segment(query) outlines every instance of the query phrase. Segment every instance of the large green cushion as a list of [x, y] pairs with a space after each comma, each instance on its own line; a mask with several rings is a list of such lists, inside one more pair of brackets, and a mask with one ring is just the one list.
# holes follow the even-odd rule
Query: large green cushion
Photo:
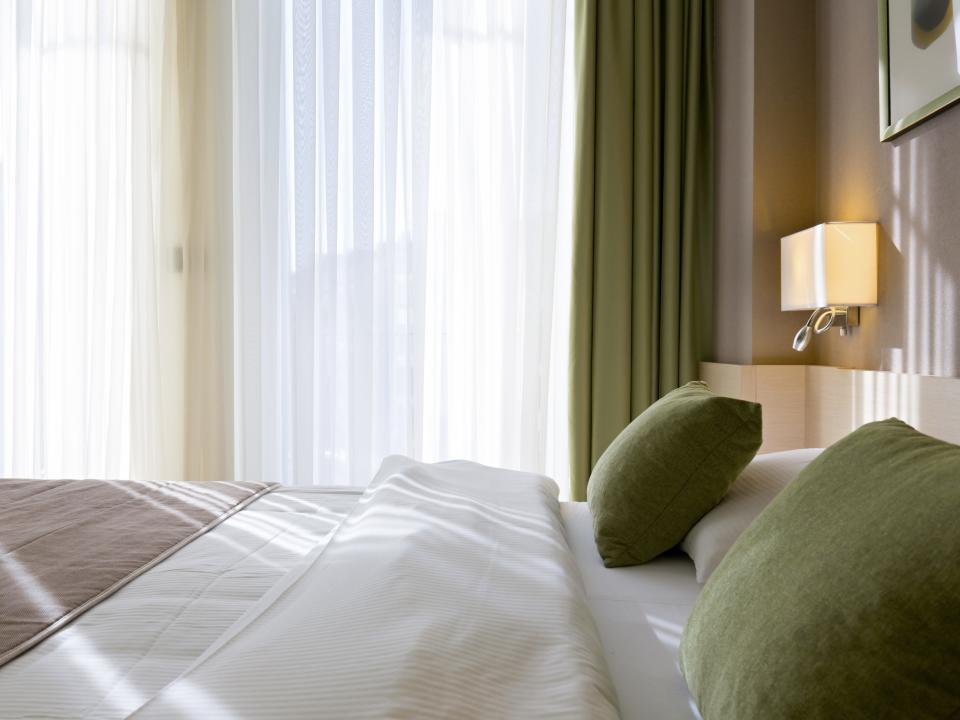
[[759, 404], [713, 395], [702, 382], [692, 382], [670, 393], [652, 405], [629, 424], [600, 457], [588, 482], [588, 500], [593, 520], [596, 543], [604, 564], [609, 567], [639, 564], [650, 560], [678, 544], [697, 521], [720, 501], [738, 475], [754, 456], [762, 441], [761, 410]]
[[777, 497], [737, 541], [703, 589], [685, 630], [680, 652], [684, 675], [705, 720], [752, 720], [862, 718], [955, 718], [960, 710], [960, 447], [923, 435], [897, 419], [867, 424], [823, 452]]

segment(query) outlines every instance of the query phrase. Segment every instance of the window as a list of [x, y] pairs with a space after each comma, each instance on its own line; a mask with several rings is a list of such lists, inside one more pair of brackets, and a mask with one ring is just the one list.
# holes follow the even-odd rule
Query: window
[[311, 3], [237, 3], [235, 19], [235, 256], [237, 459], [241, 477], [278, 478], [299, 484], [366, 483], [385, 454], [402, 453], [426, 460], [461, 458], [543, 472], [566, 470], [566, 367], [572, 117], [572, 63], [565, 2], [511, 2]]

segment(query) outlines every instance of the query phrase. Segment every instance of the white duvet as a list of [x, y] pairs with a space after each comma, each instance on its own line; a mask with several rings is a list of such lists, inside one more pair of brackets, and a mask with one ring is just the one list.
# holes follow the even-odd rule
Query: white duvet
[[188, 546], [59, 633], [0, 670], [0, 717], [35, 717], [242, 718], [616, 718], [614, 694], [578, 573], [563, 536], [555, 485], [545, 478], [464, 463], [426, 465], [392, 457], [363, 496], [273, 494]]
[[137, 718], [542, 718], [616, 718], [614, 693], [604, 666], [602, 651], [574, 563], [563, 536], [555, 485], [545, 478], [462, 463], [426, 465], [391, 457], [328, 544], [278, 588], [190, 669], [137, 712]]
[[[107, 720], [125, 718], [183, 672], [235, 622], [303, 560], [326, 542], [357, 501], [360, 492], [296, 490], [283, 490], [264, 496], [136, 579], [42, 643], [0, 668], [0, 719], [41, 718], [52, 720], [85, 718]], [[42, 582], [37, 582], [36, 592], [43, 592]]]

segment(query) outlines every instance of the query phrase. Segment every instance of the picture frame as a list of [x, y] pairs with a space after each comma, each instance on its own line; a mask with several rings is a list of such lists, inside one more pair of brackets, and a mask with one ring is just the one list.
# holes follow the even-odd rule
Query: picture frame
[[[879, 104], [880, 141], [888, 141], [941, 112], [960, 101], [960, 3], [949, 0], [878, 0]], [[909, 50], [909, 54], [898, 51], [906, 32], [924, 38], [933, 36], [940, 32], [931, 42], [940, 41], [939, 51], [943, 50], [944, 43], [953, 42], [958, 61], [958, 81], [954, 84], [949, 72], [944, 72], [940, 78], [936, 76], [943, 62], [924, 64], [923, 55], [926, 48], [922, 41]], [[917, 88], [909, 82], [911, 77], [922, 78], [923, 83], [935, 87], [938, 82], [943, 92], [932, 92], [933, 96], [911, 104], [901, 96], [908, 94], [917, 94]], [[932, 26], [943, 6], [946, 13], [936, 25]], [[918, 10], [928, 14], [920, 17], [919, 30], [917, 19]], [[894, 25], [891, 29], [891, 9], [896, 11], [892, 19]], [[949, 34], [944, 36], [944, 25]], [[930, 31], [926, 30], [927, 25], [934, 28]], [[911, 93], [901, 92], [904, 88]]]

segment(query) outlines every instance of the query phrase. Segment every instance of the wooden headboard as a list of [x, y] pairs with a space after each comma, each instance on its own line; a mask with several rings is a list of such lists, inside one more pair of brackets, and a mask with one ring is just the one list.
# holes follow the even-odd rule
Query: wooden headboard
[[740, 365], [717, 363], [700, 363], [700, 376], [717, 394], [759, 402], [763, 407], [764, 440], [760, 453], [804, 447], [825, 447], [865, 423], [896, 416], [927, 434], [960, 445], [960, 379], [820, 366], [790, 365]]

